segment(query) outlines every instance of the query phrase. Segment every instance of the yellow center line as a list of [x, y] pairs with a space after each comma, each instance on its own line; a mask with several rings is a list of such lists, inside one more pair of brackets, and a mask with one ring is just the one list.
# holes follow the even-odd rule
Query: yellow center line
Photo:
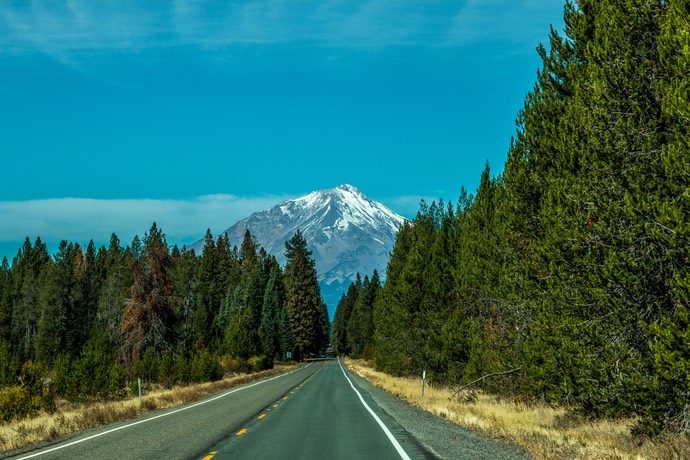
[[286, 400], [289, 398], [286, 396], [281, 399]]
[[209, 455], [205, 457], [204, 456], [203, 460], [209, 460], [213, 459], [214, 455]]
[[259, 420], [263, 419], [266, 415], [264, 412], [263, 414], [259, 415], [258, 418]]
[[247, 430], [245, 427], [243, 430], [242, 428], [239, 432], [235, 433], [239, 436], [244, 434], [248, 431]]
[[273, 408], [276, 408], [280, 405], [277, 403], [273, 405]]

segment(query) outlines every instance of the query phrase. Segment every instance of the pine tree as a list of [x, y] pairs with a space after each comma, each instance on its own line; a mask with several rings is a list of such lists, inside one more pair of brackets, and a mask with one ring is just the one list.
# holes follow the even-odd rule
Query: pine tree
[[350, 284], [346, 293], [342, 297], [338, 304], [334, 315], [331, 338], [331, 344], [335, 352], [341, 355], [347, 355], [351, 352], [348, 342], [348, 323], [361, 288], [362, 283], [361, 278], [357, 272], [356, 281]]
[[373, 308], [376, 298], [381, 287], [377, 271], [375, 270], [370, 281], [366, 275], [360, 292], [356, 300], [347, 324], [347, 337], [350, 350], [354, 357], [369, 357], [373, 343], [374, 330], [373, 313]]
[[50, 258], [45, 244], [37, 237], [33, 246], [27, 237], [23, 246], [19, 251], [12, 264], [14, 286], [12, 316], [12, 339], [13, 349], [21, 362], [35, 358], [35, 337], [40, 313], [37, 307], [40, 293], [39, 276], [46, 266], [50, 264]]
[[98, 297], [95, 323], [103, 330], [107, 331], [110, 341], [119, 346], [121, 321], [127, 290], [131, 284], [131, 271], [125, 259], [125, 250], [121, 247], [118, 237], [113, 233], [104, 257], [104, 277]]
[[375, 363], [377, 368], [395, 375], [401, 375], [409, 372], [409, 357], [413, 351], [409, 348], [409, 335], [411, 331], [411, 319], [403, 307], [402, 302], [400, 288], [403, 284], [402, 274], [413, 242], [412, 233], [412, 225], [406, 221], [399, 230], [387, 267], [387, 281], [374, 305], [374, 318], [375, 332], [374, 336], [375, 350]]
[[54, 258], [54, 262], [43, 271], [41, 277], [41, 291], [39, 297], [39, 317], [36, 340], [36, 355], [39, 360], [47, 364], [52, 364], [58, 354], [64, 352], [71, 356], [77, 356], [80, 350], [79, 342], [78, 305], [79, 300], [77, 260], [80, 256], [74, 245], [63, 240], [60, 244], [58, 251]]
[[154, 223], [144, 240], [144, 245], [140, 260], [134, 265], [134, 280], [131, 290], [131, 297], [128, 301], [123, 312], [121, 329], [122, 335], [121, 343], [122, 355], [129, 365], [136, 359], [141, 358], [149, 348], [159, 358], [168, 350], [174, 347], [175, 311], [174, 287], [170, 272], [171, 259], [165, 236]]
[[79, 297], [78, 312], [79, 318], [78, 325], [78, 342], [74, 348], [81, 350], [88, 340], [97, 314], [98, 308], [99, 298], [105, 275], [105, 264], [99, 263], [97, 249], [92, 239], [88, 244], [86, 252], [83, 256], [80, 273], [78, 274], [79, 280]]
[[220, 281], [218, 252], [216, 249], [216, 242], [209, 228], [205, 234], [203, 251], [199, 260], [197, 271], [196, 298], [196, 303], [194, 311], [194, 335], [195, 339], [201, 339], [206, 343], [210, 343], [214, 337], [213, 321], [220, 307], [221, 300], [225, 292]]
[[180, 339], [183, 354], [186, 356], [191, 352], [195, 337], [193, 332], [194, 310], [197, 283], [196, 272], [198, 260], [193, 251], [183, 248], [182, 252], [178, 251], [177, 255], [173, 252], [172, 257], [172, 270], [175, 288], [175, 296], [177, 308], [176, 315], [178, 319], [176, 336]]
[[327, 342], [327, 336], [324, 338], [323, 306], [315, 268], [315, 264], [302, 233], [298, 230], [292, 238], [285, 243], [287, 264], [285, 270], [286, 303], [288, 316], [295, 344], [301, 356], [312, 353], [319, 353]]
[[3, 257], [2, 263], [0, 266], [0, 342], [3, 341], [9, 342], [11, 338], [12, 301], [12, 273], [7, 258]]
[[653, 356], [654, 384], [644, 403], [645, 420], [641, 426], [646, 432], [655, 434], [666, 427], [687, 432], [690, 428], [690, 397], [687, 390], [690, 386], [690, 288], [690, 249], [687, 243], [690, 236], [690, 201], [687, 191], [687, 186], [690, 175], [690, 164], [688, 153], [690, 149], [690, 66], [690, 2], [686, 0], [671, 0], [662, 24], [659, 40], [660, 63], [666, 75], [662, 90], [662, 114], [667, 127], [667, 142], [664, 146], [661, 154], [666, 194], [657, 204], [653, 228], [654, 236], [663, 242], [668, 254], [667, 262], [659, 266], [672, 288], [668, 300], [669, 310], [666, 317], [651, 325], [650, 348]]
[[285, 291], [282, 270], [273, 256], [270, 260], [271, 269], [267, 285], [265, 289], [260, 330], [260, 336], [262, 352], [265, 357], [271, 365], [276, 355], [279, 359], [284, 353], [281, 347], [280, 332], [280, 312], [284, 308], [285, 298]]

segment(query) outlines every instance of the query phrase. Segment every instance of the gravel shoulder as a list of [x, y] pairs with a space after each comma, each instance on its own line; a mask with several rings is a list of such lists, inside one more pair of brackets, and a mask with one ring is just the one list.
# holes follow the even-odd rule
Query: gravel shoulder
[[467, 429], [451, 423], [430, 413], [413, 406], [373, 385], [352, 371], [348, 369], [348, 373], [359, 387], [368, 392], [377, 405], [397, 422], [428, 450], [441, 459], [457, 460], [470, 459], [491, 459], [520, 460], [532, 458], [528, 454], [507, 441], [491, 439], [478, 432]]

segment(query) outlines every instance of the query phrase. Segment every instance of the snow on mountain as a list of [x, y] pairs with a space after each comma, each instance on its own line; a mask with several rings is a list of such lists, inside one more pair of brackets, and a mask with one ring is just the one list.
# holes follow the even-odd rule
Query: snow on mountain
[[[228, 236], [231, 245], [240, 246], [247, 228], [256, 237], [259, 243], [283, 265], [285, 264], [284, 244], [298, 229], [302, 231], [315, 260], [323, 297], [328, 305], [331, 316], [341, 296], [358, 272], [369, 276], [376, 268], [383, 280], [389, 254], [392, 249], [398, 229], [405, 219], [379, 203], [368, 198], [352, 185], [344, 184], [332, 189], [316, 191], [297, 199], [285, 201], [268, 210], [255, 213], [231, 226], [223, 233]], [[203, 248], [203, 239], [190, 247], [199, 254]]]

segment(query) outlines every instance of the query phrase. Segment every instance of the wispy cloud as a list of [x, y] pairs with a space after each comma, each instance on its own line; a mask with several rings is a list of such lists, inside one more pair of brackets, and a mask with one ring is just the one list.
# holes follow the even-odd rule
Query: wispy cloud
[[[287, 199], [294, 199], [294, 196], [265, 195], [261, 196], [240, 196], [219, 194], [202, 196], [184, 200], [63, 198], [20, 201], [0, 201], [0, 248], [9, 259], [27, 236], [33, 241], [38, 236], [54, 250], [62, 239], [83, 244], [93, 239], [97, 244], [107, 244], [111, 234], [115, 233], [126, 246], [135, 235], [142, 236], [154, 221], [165, 232], [169, 243], [181, 245], [193, 243], [203, 237], [207, 228], [217, 235], [231, 225], [255, 212], [268, 209]], [[408, 218], [414, 218], [419, 208], [420, 199], [424, 199], [429, 203], [439, 197], [410, 195], [381, 198], [383, 203], [394, 211]]]
[[[13, 3], [0, 3], [0, 40], [4, 43], [2, 53], [44, 52], [56, 55], [97, 50], [122, 50], [133, 51], [152, 48], [183, 45], [197, 45], [201, 47], [217, 47], [248, 43], [264, 44], [306, 43], [319, 45], [364, 48], [374, 48], [403, 45], [462, 45], [484, 39], [498, 40], [522, 35], [531, 22], [542, 25], [544, 17], [553, 15], [553, 0], [536, 0], [521, 2], [498, 0], [419, 1], [415, 0], [252, 0], [236, 2], [177, 0], [173, 2], [142, 2], [138, 0], [63, 0], [30, 2], [20, 5]], [[544, 36], [544, 31], [539, 29], [538, 36]]]
[[[467, 0], [457, 12], [448, 31], [447, 38], [447, 44], [455, 46], [468, 45], [483, 41], [506, 42], [512, 45], [523, 44], [531, 46], [543, 40], [549, 31], [544, 29], [544, 18], [554, 18], [554, 11], [562, 7], [562, 2], [558, 2], [539, 0], [531, 0], [518, 2], [501, 0]], [[534, 50], [530, 46], [529, 51]]]
[[0, 202], [0, 242], [21, 242], [28, 236], [32, 239], [39, 235], [45, 242], [54, 243], [64, 240], [79, 242], [87, 242], [91, 239], [98, 242], [107, 242], [113, 232], [126, 244], [136, 234], [141, 235], [148, 230], [154, 221], [167, 234], [169, 242], [179, 244], [189, 243], [202, 238], [207, 228], [218, 234], [237, 221], [257, 211], [269, 208], [286, 198], [279, 196], [241, 197], [230, 195], [208, 195], [187, 200], [157, 200], [149, 199], [107, 200], [72, 198]]

